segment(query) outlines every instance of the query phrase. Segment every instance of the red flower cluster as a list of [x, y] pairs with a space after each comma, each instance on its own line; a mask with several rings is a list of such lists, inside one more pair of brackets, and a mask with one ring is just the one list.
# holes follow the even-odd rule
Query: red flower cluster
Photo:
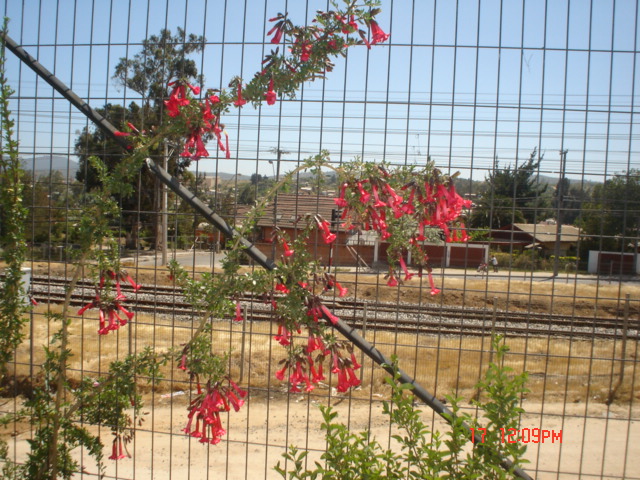
[[[340, 32], [346, 36], [356, 33], [360, 36], [361, 40], [369, 49], [372, 45], [386, 41], [390, 35], [385, 33], [374, 19], [365, 19], [361, 11], [355, 10], [350, 7], [346, 12], [323, 12], [319, 11], [314, 23], [318, 22], [320, 17], [324, 17], [323, 28], [314, 26], [303, 28], [295, 28], [285, 29], [284, 16], [273, 17], [270, 21], [277, 22], [267, 35], [274, 35], [270, 41], [275, 44], [279, 44], [284, 33], [290, 33], [295, 39], [290, 49], [294, 56], [298, 58], [301, 63], [309, 62], [313, 53], [323, 69], [330, 70], [333, 66], [328, 60], [327, 53], [341, 50], [344, 45], [350, 46], [349, 38], [341, 39]], [[367, 37], [367, 31], [359, 29], [361, 23], [368, 23], [370, 28], [370, 41]], [[294, 67], [290, 66], [291, 71], [295, 71]]]
[[121, 282], [128, 282], [132, 287], [134, 292], [136, 292], [142, 288], [142, 285], [136, 283], [130, 275], [124, 270], [120, 270], [119, 272], [115, 272], [108, 270], [101, 275], [100, 288], [103, 288], [105, 281], [105, 277], [108, 276], [111, 280], [115, 280], [116, 284], [116, 292], [118, 295], [122, 295], [121, 286]]
[[353, 15], [350, 16], [350, 20], [347, 22], [346, 16], [336, 15], [336, 19], [343, 25], [341, 31], [344, 34], [354, 33], [354, 32], [358, 31], [358, 24], [355, 20], [355, 16]]
[[[212, 94], [206, 96], [204, 101], [198, 102], [199, 108], [199, 118], [187, 118], [186, 123], [190, 126], [186, 138], [183, 151], [180, 156], [194, 160], [198, 160], [209, 155], [204, 143], [203, 137], [210, 133], [216, 137], [220, 150], [226, 153], [226, 157], [230, 159], [230, 154], [227, 140], [226, 145], [222, 143], [222, 129], [219, 122], [219, 117], [212, 112], [220, 102], [220, 98], [216, 95]], [[183, 115], [188, 115], [187, 112], [192, 110], [183, 108], [191, 105], [191, 100], [187, 94], [186, 86], [197, 96], [200, 92], [200, 88], [189, 84], [184, 84], [177, 81], [167, 84], [174, 87], [168, 99], [164, 102], [169, 116], [174, 118]]]
[[401, 190], [408, 192], [408, 196], [402, 197], [387, 183], [381, 179], [366, 179], [358, 181], [344, 183], [341, 189], [339, 198], [333, 199], [337, 206], [344, 208], [342, 219], [346, 218], [352, 210], [346, 198], [347, 189], [350, 188], [357, 193], [359, 203], [366, 208], [363, 216], [364, 230], [374, 230], [380, 233], [383, 240], [389, 238], [391, 234], [388, 230], [387, 217], [390, 213], [396, 220], [406, 215], [412, 215], [418, 223], [418, 232], [413, 241], [424, 241], [424, 227], [429, 226], [441, 228], [444, 232], [448, 242], [457, 240], [466, 241], [468, 237], [464, 231], [464, 224], [459, 225], [460, 237], [456, 228], [451, 236], [450, 224], [458, 219], [464, 208], [471, 208], [471, 202], [459, 196], [452, 182], [448, 187], [442, 184], [434, 185], [428, 180], [421, 184], [414, 182], [404, 185]]
[[[213, 385], [207, 385], [206, 393], [201, 391], [200, 385], [198, 385], [198, 395], [190, 404], [187, 424], [183, 431], [193, 437], [199, 438], [201, 443], [205, 443], [216, 444], [220, 442], [222, 436], [226, 434], [221, 421], [220, 412], [228, 412], [232, 408], [237, 412], [244, 403], [244, 399], [248, 394], [232, 381], [228, 379], [230, 387], [223, 386], [219, 381]], [[195, 419], [195, 427], [193, 424]]]
[[[465, 229], [464, 223], [458, 221], [463, 209], [471, 207], [471, 202], [462, 198], [456, 191], [453, 182], [443, 183], [437, 174], [420, 180], [415, 179], [396, 190], [387, 181], [390, 174], [380, 167], [380, 176], [346, 182], [341, 186], [339, 197], [334, 200], [337, 206], [343, 208], [342, 219], [352, 216], [354, 221], [361, 222], [363, 229], [377, 231], [383, 241], [393, 236], [389, 226], [389, 220], [400, 219], [405, 216], [411, 216], [417, 224], [417, 230], [409, 240], [410, 246], [421, 252], [420, 242], [427, 240], [424, 234], [425, 227], [438, 227], [444, 232], [446, 241], [464, 241], [468, 239]], [[398, 255], [400, 267], [404, 274], [404, 281], [410, 280], [413, 276], [408, 269], [403, 255]], [[394, 288], [399, 282], [391, 268], [387, 285]], [[433, 283], [430, 268], [428, 271], [432, 296], [440, 292]], [[425, 264], [428, 259], [426, 253], [422, 252]], [[355, 228], [352, 221], [348, 228]]]
[[[93, 300], [81, 308], [77, 314], [82, 315], [85, 311], [95, 308], [99, 310], [99, 327], [98, 334], [105, 335], [112, 331], [118, 330], [122, 326], [126, 325], [128, 321], [133, 320], [134, 314], [126, 309], [122, 304], [127, 298], [122, 294], [121, 285], [121, 281], [126, 281], [130, 283], [136, 293], [142, 286], [136, 283], [124, 270], [117, 272], [109, 271], [102, 272], [99, 284], [96, 288], [96, 294]], [[104, 291], [108, 279], [115, 282], [116, 292], [115, 296], [110, 294], [110, 289]], [[120, 317], [120, 313], [124, 314], [125, 318]], [[106, 298], [103, 296], [107, 294]]]
[[180, 115], [180, 107], [189, 105], [190, 101], [186, 93], [186, 86], [190, 88], [194, 95], [198, 95], [200, 92], [200, 88], [187, 83], [187, 85], [177, 82], [171, 82], [167, 85], [174, 87], [168, 99], [163, 102], [167, 109], [167, 114], [171, 117], [176, 117]]
[[[323, 373], [323, 362], [326, 357], [331, 357], [333, 361], [332, 372], [338, 375], [338, 391], [344, 392], [351, 386], [356, 386], [360, 383], [352, 371], [359, 367], [354, 357], [350, 359], [344, 359], [341, 353], [341, 349], [348, 348], [340, 342], [336, 342], [327, 347], [316, 325], [322, 317], [335, 325], [339, 320], [322, 302], [318, 295], [313, 294], [312, 289], [307, 282], [298, 282], [296, 288], [300, 287], [310, 293], [305, 299], [306, 314], [310, 320], [307, 325], [309, 331], [306, 348], [298, 346], [292, 347], [294, 331], [301, 335], [301, 325], [289, 322], [283, 318], [278, 317], [278, 329], [274, 339], [279, 343], [292, 349], [294, 353], [287, 359], [282, 361], [283, 365], [281, 369], [276, 372], [276, 378], [282, 381], [287, 379], [291, 385], [291, 392], [311, 391], [317, 383], [325, 379]], [[335, 287], [341, 297], [347, 294], [347, 289], [338, 283], [334, 276], [328, 273], [322, 276], [316, 275], [314, 282], [324, 281], [323, 293]], [[265, 296], [265, 301], [270, 300], [276, 311], [278, 307], [274, 295], [275, 291], [290, 291], [283, 283], [278, 282], [270, 294]], [[311, 354], [319, 352], [315, 358]]]
[[353, 352], [351, 352], [350, 358], [345, 358], [340, 354], [340, 350], [335, 349], [331, 352], [332, 364], [331, 372], [338, 375], [338, 380], [337, 391], [343, 393], [347, 391], [351, 387], [356, 387], [361, 383], [355, 374], [355, 371], [361, 367], [358, 363]]
[[108, 458], [112, 460], [117, 460], [125, 458], [130, 458], [131, 456], [126, 448], [122, 436], [119, 434], [115, 436], [112, 447], [112, 454]]
[[207, 157], [209, 154], [205, 147], [202, 137], [204, 133], [204, 129], [199, 128], [191, 131], [186, 140], [184, 145], [184, 149], [180, 156], [189, 158], [194, 159], [199, 159], [203, 157]]
[[[291, 340], [293, 333], [284, 325], [281, 322], [278, 326], [278, 331], [274, 338], [277, 342], [284, 346], [291, 345]], [[297, 333], [301, 333], [301, 331], [298, 327]]]
[[[318, 383], [326, 379], [323, 372], [323, 363], [326, 358], [331, 358], [331, 373], [337, 375], [338, 383], [337, 387], [338, 392], [344, 393], [351, 387], [357, 386], [361, 383], [354, 372], [361, 367], [358, 363], [352, 350], [343, 342], [335, 342], [327, 346], [320, 335], [310, 333], [306, 347], [299, 351], [290, 358], [281, 362], [284, 366], [274, 374], [278, 380], [283, 381], [288, 377], [291, 392], [301, 392], [300, 386], [304, 385], [304, 392], [311, 392]], [[343, 351], [350, 351], [350, 357], [345, 357]], [[314, 361], [313, 352], [318, 352]]]
[[317, 367], [310, 355], [300, 354], [293, 360], [283, 360], [284, 364], [281, 370], [277, 371], [275, 375], [278, 380], [284, 381], [288, 370], [291, 370], [288, 380], [291, 386], [290, 392], [301, 392], [299, 385], [305, 384], [304, 392], [309, 392], [313, 390], [318, 382], [325, 380], [321, 362], [319, 362]]

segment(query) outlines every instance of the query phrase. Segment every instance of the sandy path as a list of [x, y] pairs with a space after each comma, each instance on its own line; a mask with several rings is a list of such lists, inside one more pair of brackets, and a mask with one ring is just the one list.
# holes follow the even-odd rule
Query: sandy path
[[[308, 396], [291, 397], [287, 404], [285, 395], [252, 398], [239, 413], [232, 412], [225, 420], [228, 434], [219, 445], [205, 445], [181, 433], [186, 417], [187, 396], [156, 398], [156, 409], [150, 410], [131, 448], [135, 458], [107, 462], [107, 475], [112, 478], [146, 480], [170, 479], [274, 479], [281, 478], [273, 469], [287, 445], [294, 444], [301, 448], [322, 449], [324, 445], [323, 434], [320, 428], [321, 418], [317, 400]], [[545, 404], [543, 421], [540, 414], [526, 414], [522, 420], [522, 428], [539, 428], [562, 433], [562, 443], [546, 440], [544, 444], [529, 443], [527, 458], [531, 461], [526, 470], [537, 479], [636, 478], [637, 460], [640, 456], [640, 421], [627, 421], [629, 408], [614, 406], [609, 409], [603, 404], [591, 404], [585, 417], [585, 404], [572, 404], [564, 407], [560, 404]], [[389, 426], [380, 402], [359, 401], [332, 397], [341, 422], [350, 424], [352, 430], [360, 431], [369, 426], [380, 443], [386, 445], [389, 438]], [[16, 436], [14, 446], [19, 456], [25, 452], [27, 432]], [[98, 471], [86, 456], [85, 472], [94, 474]], [[526, 411], [541, 412], [542, 404], [525, 404]], [[433, 415], [426, 407], [422, 407], [425, 420], [431, 423]], [[434, 427], [446, 432], [445, 423], [436, 417]], [[104, 431], [103, 441], [110, 445], [110, 434]], [[320, 454], [312, 452], [312, 459]]]

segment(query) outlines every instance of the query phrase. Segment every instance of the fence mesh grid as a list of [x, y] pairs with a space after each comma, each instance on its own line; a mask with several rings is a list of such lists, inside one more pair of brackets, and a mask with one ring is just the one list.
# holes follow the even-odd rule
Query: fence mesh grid
[[[398, 356], [401, 367], [440, 399], [450, 392], [463, 397], [470, 411], [476, 384], [492, 359], [490, 334], [503, 333], [511, 350], [505, 360], [516, 372], [529, 371], [528, 392], [522, 399], [521, 428], [562, 432], [562, 442], [528, 443], [526, 471], [535, 478], [640, 478], [633, 465], [640, 454], [638, 341], [640, 302], [638, 247], [640, 232], [640, 172], [637, 118], [638, 3], [614, 1], [431, 1], [383, 0], [379, 21], [391, 35], [387, 43], [351, 49], [322, 80], [306, 83], [294, 98], [256, 108], [247, 105], [225, 115], [231, 159], [209, 142], [209, 156], [191, 165], [180, 178], [210, 208], [234, 222], [272, 185], [308, 157], [327, 149], [336, 167], [355, 158], [399, 164], [423, 164], [429, 157], [444, 173], [460, 172], [455, 185], [475, 206], [467, 221], [472, 241], [464, 247], [433, 241], [434, 274], [443, 294], [432, 297], [426, 280], [414, 278], [400, 288], [387, 287], [385, 249], [364, 235], [335, 254], [334, 272], [350, 290], [348, 301], [334, 299], [333, 309], [385, 354]], [[285, 11], [298, 24], [309, 24], [318, 9], [330, 9], [328, 2], [271, 0], [45, 1], [3, 2], [12, 38], [95, 109], [101, 109], [118, 128], [127, 120], [153, 125], [152, 111], [135, 110], [151, 100], [117, 78], [124, 59], [140, 59], [147, 38], [183, 33], [204, 37], [203, 47], [186, 53], [205, 87], [226, 87], [236, 74], [250, 79], [271, 49], [268, 18]], [[149, 406], [131, 447], [133, 458], [107, 464], [108, 478], [279, 478], [272, 469], [290, 443], [318, 454], [324, 449], [317, 404], [332, 404], [353, 430], [370, 429], [384, 445], [393, 445], [391, 428], [381, 408], [386, 373], [362, 354], [361, 388], [344, 395], [327, 385], [308, 394], [293, 394], [273, 376], [286, 352], [272, 340], [277, 326], [263, 320], [234, 324], [222, 318], [215, 322], [212, 334], [222, 350], [231, 349], [230, 369], [251, 394], [246, 408], [225, 418], [227, 434], [219, 446], [204, 446], [182, 433], [193, 386], [171, 368], [163, 380], [142, 388]], [[85, 158], [93, 154], [120, 162], [122, 154], [90, 140], [97, 127], [17, 58], [7, 52], [7, 77], [15, 92], [10, 102], [27, 182], [29, 264], [33, 297], [40, 303], [32, 310], [27, 339], [16, 352], [14, 392], [2, 401], [3, 412], [16, 411], [39, 379], [45, 344], [56, 329], [46, 314], [57, 311], [75, 240], [68, 233], [82, 210], [81, 195], [93, 185]], [[162, 235], [162, 188], [141, 171], [135, 195], [124, 203], [119, 232], [122, 262], [144, 288], [132, 297], [136, 318], [129, 329], [109, 338], [96, 337], [96, 317], [73, 317], [72, 334], [79, 350], [71, 362], [72, 378], [99, 376], [111, 361], [150, 345], [161, 350], [184, 344], [197, 326], [198, 316], [186, 312], [164, 265], [162, 250], [195, 274], [218, 271], [225, 254], [224, 239], [183, 201], [167, 192], [166, 239]], [[318, 189], [307, 176], [299, 175], [257, 227], [253, 240], [268, 257], [276, 250], [269, 238], [274, 224], [285, 228], [311, 207], [329, 212], [339, 186], [330, 182]], [[17, 423], [8, 436], [14, 461], [24, 461], [30, 429]], [[99, 474], [84, 452], [77, 452], [87, 478]], [[95, 292], [89, 284], [77, 289], [79, 305], [91, 301]], [[432, 428], [446, 429], [439, 416], [421, 406]], [[244, 309], [259, 316], [262, 303], [248, 300]], [[316, 243], [314, 252], [326, 263], [328, 252]], [[175, 159], [179, 146], [168, 144], [169, 159]], [[174, 45], [177, 52], [187, 44], [183, 38]], [[524, 183], [502, 183], [520, 175]]]

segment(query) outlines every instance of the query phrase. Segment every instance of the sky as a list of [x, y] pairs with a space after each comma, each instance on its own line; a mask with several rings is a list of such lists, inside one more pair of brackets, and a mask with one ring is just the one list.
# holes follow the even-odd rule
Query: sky
[[[210, 144], [211, 159], [202, 159], [196, 167], [202, 171], [273, 175], [273, 147], [291, 152], [283, 156], [282, 172], [292, 169], [297, 162], [326, 148], [336, 163], [359, 156], [366, 160], [400, 163], [423, 163], [429, 155], [446, 174], [460, 171], [463, 177], [483, 181], [494, 166], [521, 165], [535, 147], [542, 153], [541, 174], [558, 176], [560, 151], [568, 149], [565, 173], [570, 179], [599, 181], [632, 168], [640, 168], [638, 120], [639, 93], [638, 2], [605, 0], [472, 0], [383, 0], [379, 23], [392, 37], [384, 44], [350, 49], [346, 59], [339, 59], [327, 80], [305, 84], [296, 98], [256, 109], [247, 106], [224, 117], [233, 154], [229, 161]], [[120, 58], [138, 53], [142, 39], [163, 29], [179, 27], [208, 39], [204, 52], [193, 57], [205, 78], [205, 87], [226, 86], [235, 75], [251, 78], [270, 49], [267, 19], [285, 10], [295, 24], [308, 24], [318, 9], [328, 9], [327, 1], [303, 0], [57, 0], [4, 1], [3, 14], [10, 18], [9, 35], [95, 109], [107, 103], [128, 104], [139, 99], [136, 93], [117, 86], [111, 77]], [[7, 76], [16, 93], [12, 101], [23, 156], [73, 154], [73, 142], [87, 120], [11, 54], [7, 52]]]

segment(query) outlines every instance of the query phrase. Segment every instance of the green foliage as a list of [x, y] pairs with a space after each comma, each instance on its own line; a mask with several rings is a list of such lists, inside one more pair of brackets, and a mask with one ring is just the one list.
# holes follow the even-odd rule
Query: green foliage
[[[71, 452], [81, 445], [95, 458], [100, 467], [102, 460], [102, 446], [98, 438], [76, 423], [77, 417], [67, 414], [71, 406], [67, 400], [57, 403], [57, 389], [61, 366], [71, 353], [66, 349], [45, 348], [46, 360], [42, 367], [43, 385], [35, 389], [33, 397], [26, 402], [23, 410], [18, 413], [18, 417], [26, 418], [35, 429], [33, 437], [29, 440], [30, 450], [27, 461], [23, 465], [17, 466], [18, 478], [45, 480], [70, 479], [79, 469], [79, 464], [72, 459]], [[60, 338], [61, 332], [57, 333], [56, 338]]]
[[[262, 103], [270, 81], [273, 79], [274, 89], [280, 97], [294, 98], [297, 91], [303, 83], [325, 78], [327, 72], [332, 72], [334, 65], [331, 59], [346, 55], [347, 47], [364, 44], [364, 31], [360, 30], [355, 34], [345, 37], [333, 34], [341, 31], [343, 27], [339, 17], [356, 18], [359, 25], [367, 24], [380, 12], [378, 0], [363, 0], [362, 2], [344, 1], [341, 8], [337, 2], [330, 2], [335, 10], [318, 11], [312, 25], [303, 27], [294, 25], [284, 14], [278, 14], [274, 24], [279, 26], [284, 36], [288, 37], [292, 44], [291, 48], [284, 48], [281, 44], [265, 56], [263, 70], [257, 73], [243, 88], [243, 97], [257, 107]], [[231, 94], [224, 91], [220, 93], [221, 102], [225, 103], [225, 96], [232, 95], [242, 80], [237, 76], [230, 82]], [[308, 58], [303, 60], [303, 49], [312, 44], [314, 48], [307, 50]]]
[[[72, 457], [72, 450], [82, 446], [101, 466], [103, 446], [99, 438], [80, 425], [79, 421], [110, 428], [116, 435], [120, 435], [133, 424], [128, 412], [131, 408], [136, 416], [142, 407], [141, 398], [135, 391], [138, 378], [154, 379], [158, 377], [158, 367], [166, 360], [158, 357], [150, 350], [111, 364], [109, 374], [100, 379], [84, 379], [73, 389], [66, 374], [68, 362], [73, 353], [68, 349], [69, 303], [74, 286], [88, 260], [94, 261], [95, 276], [102, 276], [105, 270], [120, 271], [117, 245], [111, 234], [113, 222], [119, 218], [120, 210], [113, 194], [127, 193], [123, 183], [137, 174], [141, 163], [134, 161], [116, 167], [113, 173], [99, 159], [92, 157], [90, 161], [99, 177], [100, 186], [83, 196], [82, 215], [73, 219], [72, 236], [79, 246], [76, 269], [61, 313], [48, 313], [49, 321], [61, 323], [61, 328], [52, 335], [50, 344], [45, 347], [45, 361], [41, 370], [43, 383], [35, 387], [33, 395], [13, 417], [26, 419], [34, 429], [33, 439], [29, 440], [30, 451], [25, 464], [17, 466], [8, 463], [5, 470], [15, 468], [15, 478], [52, 480], [72, 478], [79, 470], [80, 466]], [[112, 289], [109, 279], [105, 288], [107, 295]], [[124, 436], [125, 441], [131, 437], [130, 433]], [[0, 455], [5, 447], [0, 444]], [[2, 301], [2, 307], [9, 303]]]
[[548, 207], [547, 202], [544, 196], [547, 186], [540, 183], [538, 179], [539, 170], [543, 155], [539, 155], [536, 148], [531, 153], [529, 158], [524, 164], [502, 168], [496, 162], [496, 167], [489, 175], [486, 180], [487, 184], [486, 189], [479, 198], [470, 219], [470, 226], [477, 228], [488, 228], [497, 229], [513, 223], [532, 223], [541, 216], [540, 210]]
[[[137, 248], [138, 244], [137, 237], [139, 222], [145, 225], [154, 225], [158, 220], [158, 215], [152, 212], [159, 210], [159, 196], [156, 181], [150, 173], [139, 170], [139, 174], [124, 183], [120, 187], [121, 193], [113, 192], [118, 194], [118, 200], [124, 212], [133, 212], [139, 210], [143, 213], [122, 213], [123, 230], [128, 233], [127, 246], [131, 248]], [[100, 178], [101, 174], [92, 158], [98, 158], [108, 171], [115, 172], [118, 166], [129, 162], [123, 162], [125, 155], [121, 146], [102, 130], [85, 127], [75, 142], [75, 152], [79, 160], [78, 170], [76, 176], [77, 181], [83, 184], [89, 192], [102, 186]], [[134, 102], [127, 107], [109, 104], [96, 110], [114, 125], [120, 125], [129, 122], [151, 128], [158, 125], [161, 117], [159, 112], [149, 106], [141, 107]], [[146, 153], [156, 158], [162, 155], [162, 147], [156, 145], [147, 149]], [[139, 192], [139, 198], [128, 194], [134, 190]], [[175, 158], [170, 165], [175, 168]]]
[[[592, 197], [593, 191], [593, 187], [584, 183], [578, 184], [571, 184], [566, 178], [563, 187], [562, 218], [562, 224], [577, 225], [581, 223], [583, 217], [587, 212], [586, 208]], [[557, 207], [557, 196], [554, 191], [553, 210], [556, 211]]]
[[[137, 391], [137, 384], [138, 378], [146, 378], [148, 383], [161, 378], [159, 367], [167, 361], [166, 357], [158, 358], [152, 349], [146, 348], [142, 353], [128, 356], [122, 360], [112, 362], [109, 367], [109, 372], [107, 376], [95, 379], [89, 378], [84, 378], [79, 386], [73, 391], [78, 407], [76, 413], [84, 422], [107, 427], [115, 433], [121, 433], [133, 426], [133, 417], [139, 417], [143, 405], [141, 396]], [[134, 411], [129, 415], [129, 409]]]
[[323, 463], [315, 462], [315, 469], [307, 470], [304, 466], [308, 452], [299, 450], [293, 445], [282, 457], [293, 464], [293, 470], [286, 470], [278, 463], [274, 469], [284, 478], [293, 479], [313, 479], [350, 480], [356, 478], [362, 478], [374, 480], [401, 478], [406, 478], [406, 469], [390, 449], [384, 450], [380, 444], [366, 431], [358, 433], [351, 433], [345, 425], [335, 422], [337, 415], [331, 407], [320, 406], [324, 421], [321, 426], [328, 446], [322, 457]]
[[[190, 82], [202, 82], [195, 61], [188, 58], [189, 54], [203, 51], [205, 39], [178, 28], [174, 36], [170, 30], [163, 29], [158, 35], [152, 35], [143, 41], [141, 51], [129, 58], [121, 58], [115, 69], [114, 80], [124, 87], [130, 88], [144, 96], [142, 106], [132, 101], [128, 106], [108, 104], [96, 110], [114, 125], [124, 125], [128, 122], [147, 132], [157, 130], [164, 120], [162, 99], [166, 96], [167, 84], [172, 80], [179, 79]], [[149, 235], [154, 243], [158, 241], [159, 217], [155, 212], [160, 210], [160, 184], [151, 174], [138, 166], [137, 174], [125, 182], [121, 182], [120, 191], [112, 189], [112, 193], [117, 195], [123, 212], [143, 212], [139, 213], [124, 213], [122, 218], [124, 229], [128, 233], [127, 246], [134, 249], [139, 247], [138, 231], [139, 223], [150, 226]], [[79, 158], [79, 167], [76, 178], [90, 190], [100, 186], [100, 174], [89, 158], [98, 156], [109, 171], [116, 172], [119, 165], [131, 163], [131, 156], [124, 153], [122, 147], [102, 130], [85, 127], [75, 143], [75, 151]], [[165, 152], [161, 141], [145, 138], [143, 151], [139, 152], [139, 157], [162, 158]], [[175, 174], [182, 173], [181, 161], [175, 148], [169, 148], [168, 170]], [[175, 129], [163, 128], [162, 138], [172, 144], [180, 145], [180, 134], [172, 133]], [[130, 196], [131, 191], [139, 192], [139, 197]], [[125, 155], [129, 160], [123, 162]]]
[[[512, 253], [500, 252], [495, 253], [500, 269], [510, 269], [524, 271], [553, 271], [554, 265], [554, 255], [546, 257], [537, 250], [529, 250], [521, 253], [517, 252]], [[561, 256], [559, 259], [559, 268], [563, 271], [575, 270], [578, 261], [578, 257], [572, 256]]]
[[129, 58], [122, 57], [116, 66], [113, 78], [121, 85], [131, 89], [144, 97], [145, 103], [152, 102], [159, 105], [165, 94], [166, 87], [169, 82], [178, 78], [191, 83], [202, 83], [203, 79], [199, 74], [195, 61], [186, 57], [191, 53], [200, 52], [204, 49], [206, 38], [192, 34], [187, 35], [185, 31], [178, 26], [175, 36], [167, 29], [162, 29], [158, 35], [153, 35], [142, 41], [142, 50]]
[[[5, 43], [0, 46], [0, 124], [2, 135], [1, 139], [0, 166], [0, 245], [2, 249], [2, 260], [7, 263], [4, 272], [5, 277], [0, 293], [0, 389], [5, 382], [6, 366], [23, 337], [22, 327], [29, 318], [24, 315], [27, 310], [24, 287], [22, 283], [22, 267], [27, 251], [25, 226], [28, 213], [23, 201], [24, 189], [24, 175], [18, 154], [18, 144], [14, 139], [14, 124], [9, 107], [9, 100], [13, 92], [7, 81], [5, 71]], [[5, 19], [2, 32], [7, 32], [7, 20]]]
[[594, 186], [592, 200], [584, 205], [583, 226], [587, 235], [597, 237], [601, 245], [594, 246], [598, 249], [620, 251], [621, 249], [626, 250], [629, 242], [637, 242], [638, 232], [640, 228], [640, 169], [632, 169], [627, 172], [614, 176], [601, 184]]
[[[478, 383], [477, 388], [486, 395], [486, 400], [474, 400], [473, 403], [481, 409], [486, 420], [486, 434], [482, 448], [477, 448], [481, 458], [481, 463], [486, 470], [486, 478], [510, 478], [505, 475], [526, 462], [522, 458], [526, 452], [526, 445], [518, 442], [513, 443], [502, 441], [502, 432], [518, 428], [520, 416], [525, 412], [520, 406], [522, 394], [527, 392], [526, 385], [528, 374], [524, 372], [518, 375], [513, 375], [512, 369], [504, 364], [506, 354], [509, 350], [508, 346], [502, 342], [500, 337], [496, 337], [492, 343], [492, 348], [496, 350], [496, 363], [491, 362], [483, 379]], [[496, 468], [504, 458], [514, 459], [512, 467], [505, 472], [501, 472]]]
[[496, 257], [501, 265], [513, 269], [527, 271], [533, 271], [546, 269], [547, 265], [547, 259], [543, 258], [538, 251], [532, 250], [527, 252], [510, 254], [504, 253], [497, 253]]
[[269, 179], [268, 177], [257, 174], [252, 174], [251, 177], [250, 182], [244, 185], [240, 190], [237, 200], [239, 204], [249, 205], [253, 205], [258, 199], [262, 199], [273, 187], [275, 183], [273, 179]]
[[[394, 428], [393, 438], [399, 446], [392, 450], [382, 448], [379, 442], [368, 432], [353, 433], [337, 421], [337, 414], [329, 407], [320, 407], [324, 418], [322, 428], [325, 432], [326, 450], [312, 468], [306, 467], [309, 453], [292, 446], [283, 455], [287, 465], [276, 464], [275, 469], [284, 479], [319, 479], [326, 480], [359, 478], [376, 479], [434, 479], [438, 478], [465, 479], [503, 479], [514, 478], [514, 470], [525, 464], [526, 444], [501, 442], [502, 429], [516, 428], [523, 410], [519, 405], [522, 394], [526, 392], [527, 373], [516, 375], [504, 363], [508, 349], [497, 336], [491, 343], [496, 352], [496, 363], [491, 363], [477, 387], [483, 394], [472, 403], [483, 413], [479, 419], [462, 410], [459, 398], [447, 396], [452, 413], [445, 416], [451, 427], [446, 434], [431, 432], [421, 418], [421, 411], [416, 408], [416, 397], [411, 393], [412, 385], [398, 383], [397, 367], [394, 362], [395, 376], [386, 380], [391, 389], [391, 400], [383, 403], [383, 410]], [[471, 437], [470, 428], [478, 429], [481, 421], [485, 422], [486, 434], [481, 442], [476, 436], [474, 448], [470, 451], [465, 448]], [[507, 465], [504, 459], [511, 459], [511, 464]]]

